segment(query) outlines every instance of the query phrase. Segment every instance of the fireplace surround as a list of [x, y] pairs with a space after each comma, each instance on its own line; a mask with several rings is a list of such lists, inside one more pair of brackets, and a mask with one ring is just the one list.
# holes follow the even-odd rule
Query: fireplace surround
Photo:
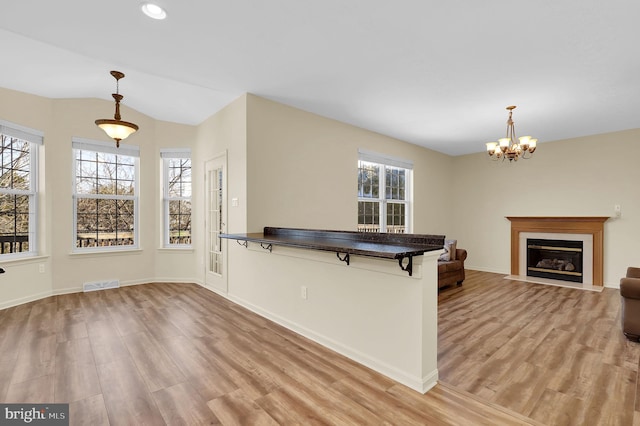
[[561, 239], [583, 242], [583, 279], [582, 284], [588, 286], [603, 287], [603, 248], [604, 222], [610, 217], [563, 217], [541, 216], [529, 217], [506, 217], [511, 223], [511, 276], [527, 277], [526, 248], [526, 238]]

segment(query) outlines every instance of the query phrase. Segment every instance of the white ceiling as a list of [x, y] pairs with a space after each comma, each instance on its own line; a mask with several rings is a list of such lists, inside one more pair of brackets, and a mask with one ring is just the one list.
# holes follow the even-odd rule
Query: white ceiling
[[258, 95], [452, 155], [483, 151], [485, 142], [504, 136], [507, 116], [506, 105], [518, 105], [513, 115], [518, 135], [531, 134], [542, 142], [640, 127], [640, 2], [633, 0], [489, 0], [485, 1], [383, 0], [156, 0], [169, 14], [165, 21], [153, 21], [142, 14], [138, 0], [21, 0], [0, 0], [0, 86], [52, 98], [110, 98], [116, 84], [108, 72], [114, 68], [127, 74], [119, 84], [124, 104], [157, 119], [197, 125], [246, 91]]

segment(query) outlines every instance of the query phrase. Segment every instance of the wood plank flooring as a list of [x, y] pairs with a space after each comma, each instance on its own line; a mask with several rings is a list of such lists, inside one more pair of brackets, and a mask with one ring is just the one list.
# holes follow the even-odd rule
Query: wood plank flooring
[[0, 311], [0, 402], [70, 402], [71, 424], [86, 425], [312, 424], [483, 425], [562, 424], [639, 424], [636, 394], [640, 345], [625, 341], [619, 329], [619, 293], [609, 289], [600, 294], [503, 280], [499, 275], [469, 271], [464, 285], [440, 291], [439, 364], [441, 383], [424, 396], [246, 310], [195, 284], [149, 284], [102, 291], [56, 296]]
[[621, 332], [619, 290], [607, 289], [600, 293], [505, 280], [502, 275], [468, 271], [464, 286], [442, 289], [439, 298], [439, 380], [547, 425], [640, 425], [640, 407], [638, 373], [640, 358], [640, 344], [628, 341]]

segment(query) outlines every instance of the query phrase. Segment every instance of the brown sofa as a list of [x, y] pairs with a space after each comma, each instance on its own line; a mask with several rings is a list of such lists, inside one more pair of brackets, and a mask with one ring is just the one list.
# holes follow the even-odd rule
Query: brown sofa
[[464, 262], [467, 257], [467, 250], [458, 248], [456, 250], [455, 260], [438, 260], [438, 288], [440, 288], [453, 284], [461, 285], [465, 278]]
[[622, 330], [624, 334], [628, 339], [638, 341], [640, 338], [640, 268], [628, 267], [626, 277], [621, 279], [620, 284], [620, 289], [622, 308], [621, 316], [622, 326]]

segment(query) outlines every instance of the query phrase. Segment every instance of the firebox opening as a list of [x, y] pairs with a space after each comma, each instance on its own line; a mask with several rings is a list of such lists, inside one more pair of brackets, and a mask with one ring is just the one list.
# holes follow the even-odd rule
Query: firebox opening
[[536, 239], [527, 239], [527, 275], [535, 277], [583, 283], [583, 241]]

